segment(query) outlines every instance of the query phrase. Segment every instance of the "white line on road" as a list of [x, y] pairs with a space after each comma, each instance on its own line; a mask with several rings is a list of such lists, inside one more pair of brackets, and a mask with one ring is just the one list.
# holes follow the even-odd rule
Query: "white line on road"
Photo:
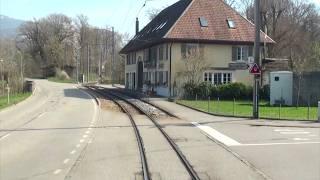
[[92, 130], [92, 128], [88, 128], [88, 130]]
[[87, 135], [83, 135], [83, 138], [87, 138], [89, 136]]
[[82, 139], [78, 142], [83, 143], [84, 141], [84, 139]]
[[57, 175], [58, 174], [63, 170], [59, 169], [56, 169], [58, 170], [55, 170], [53, 174]]
[[193, 125], [197, 127], [203, 131], [208, 135], [213, 138], [228, 146], [234, 146], [241, 145], [240, 143], [223, 134], [212, 128], [208, 126], [204, 126], [199, 124], [200, 123], [194, 122], [192, 122]]
[[303, 132], [280, 132], [280, 134], [290, 135], [303, 134], [310, 134], [310, 132], [306, 132], [302, 131]]
[[76, 150], [74, 150], [69, 153], [71, 154], [75, 154], [76, 152]]
[[317, 135], [312, 134], [310, 135], [308, 136], [310, 137], [317, 137]]
[[89, 134], [90, 134], [90, 131], [87, 131], [84, 133]]
[[270, 143], [254, 144], [247, 144], [233, 145], [234, 146], [265, 146], [280, 145], [294, 145], [309, 144], [320, 144], [320, 142], [298, 142], [294, 143]]
[[296, 129], [276, 129], [273, 131], [278, 132], [293, 132], [302, 131], [304, 130]]
[[293, 138], [294, 141], [307, 141], [311, 139], [305, 138]]
[[66, 159], [62, 162], [65, 164], [67, 164], [70, 160], [71, 159]]
[[10, 136], [10, 134], [5, 134], [7, 135], [2, 136], [0, 139], [1, 140], [2, 140]]
[[78, 148], [82, 145], [79, 144], [77, 144], [76, 147]]

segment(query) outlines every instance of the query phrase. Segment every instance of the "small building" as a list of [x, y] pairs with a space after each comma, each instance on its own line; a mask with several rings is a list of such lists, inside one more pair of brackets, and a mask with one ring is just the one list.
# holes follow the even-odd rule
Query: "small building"
[[[159, 95], [166, 96], [176, 96], [180, 94], [179, 90], [186, 81], [205, 81], [216, 85], [234, 82], [241, 82], [248, 85], [252, 85], [253, 77], [249, 74], [248, 67], [253, 61], [253, 50], [255, 35], [255, 28], [254, 24], [242, 16], [228, 5], [222, 0], [181, 0], [162, 11], [147, 25], [140, 31], [135, 36], [120, 52], [126, 56], [125, 77], [125, 82], [126, 88], [131, 89], [145, 91], [151, 91]], [[261, 48], [264, 44], [268, 45], [275, 42], [261, 31]]]

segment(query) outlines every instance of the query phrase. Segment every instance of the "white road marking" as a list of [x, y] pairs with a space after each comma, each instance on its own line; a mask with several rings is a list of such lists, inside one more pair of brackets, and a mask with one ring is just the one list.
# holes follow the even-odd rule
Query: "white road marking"
[[89, 131], [84, 132], [87, 134], [88, 134], [92, 133]]
[[75, 154], [76, 152], [76, 150], [74, 150], [69, 153], [71, 154]]
[[1, 137], [0, 140], [2, 140], [10, 136], [10, 134], [6, 134], [6, 135]]
[[83, 135], [83, 138], [87, 138], [89, 136], [87, 135]]
[[82, 145], [79, 144], [77, 144], [76, 147], [78, 148]]
[[65, 164], [67, 164], [70, 160], [71, 159], [66, 159], [62, 162]]
[[63, 170], [59, 169], [56, 169], [58, 170], [55, 170], [53, 174], [57, 175], [58, 174]]
[[234, 146], [265, 146], [280, 145], [294, 145], [309, 144], [320, 144], [320, 142], [295, 142], [291, 143], [269, 143], [253, 144], [247, 144], [233, 145]]
[[293, 138], [294, 141], [307, 141], [311, 139], [305, 138]]
[[280, 134], [290, 135], [303, 134], [310, 134], [310, 132], [298, 131], [300, 132], [280, 132]]
[[194, 122], [192, 122], [193, 125], [197, 127], [203, 131], [208, 135], [213, 138], [228, 146], [232, 146], [241, 145], [240, 143], [223, 134], [212, 128], [208, 126], [204, 126], [199, 124], [200, 123]]
[[90, 123], [90, 127], [93, 127], [95, 125], [91, 124]]
[[84, 141], [84, 139], [82, 139], [78, 142], [83, 143]]
[[92, 142], [92, 140], [89, 140], [88, 144], [91, 144]]
[[92, 130], [92, 128], [88, 128], [88, 130]]
[[303, 131], [305, 130], [295, 129], [274, 129], [275, 132], [292, 132]]

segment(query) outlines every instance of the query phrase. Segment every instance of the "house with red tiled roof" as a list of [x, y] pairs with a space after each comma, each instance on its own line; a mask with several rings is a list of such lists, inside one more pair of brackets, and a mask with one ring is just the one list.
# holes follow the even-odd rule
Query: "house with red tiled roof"
[[[255, 28], [254, 24], [239, 14], [222, 0], [180, 0], [162, 11], [148, 24], [140, 31], [138, 31], [133, 39], [122, 49], [120, 53], [125, 55], [126, 59], [125, 75], [126, 79], [126, 88], [145, 91], [152, 91], [159, 95], [166, 96], [175, 96], [179, 93], [178, 90], [192, 73], [190, 67], [200, 66], [201, 72], [197, 72], [201, 81], [205, 81], [216, 85], [234, 82], [241, 82], [245, 84], [252, 84], [253, 78], [248, 71], [248, 64], [253, 63], [253, 50], [255, 35]], [[272, 39], [261, 31], [261, 45], [275, 43]], [[192, 58], [195, 63], [193, 66], [192, 62]]]

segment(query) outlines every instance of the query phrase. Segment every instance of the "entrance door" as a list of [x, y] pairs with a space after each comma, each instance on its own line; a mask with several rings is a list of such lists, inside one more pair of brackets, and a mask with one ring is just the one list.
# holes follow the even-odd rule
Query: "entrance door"
[[141, 90], [143, 87], [143, 63], [144, 62], [140, 61], [138, 63], [138, 90]]

